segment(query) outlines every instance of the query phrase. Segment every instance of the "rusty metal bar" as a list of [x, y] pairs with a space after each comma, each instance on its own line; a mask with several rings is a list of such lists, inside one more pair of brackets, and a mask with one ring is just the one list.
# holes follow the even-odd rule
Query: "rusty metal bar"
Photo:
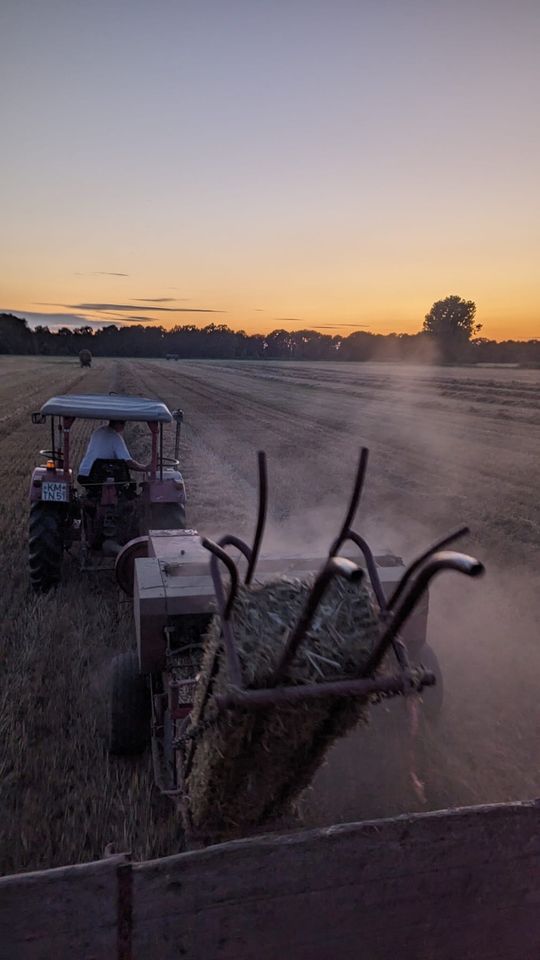
[[266, 455], [264, 451], [258, 451], [258, 475], [259, 479], [258, 490], [258, 508], [256, 529], [245, 579], [245, 584], [250, 584], [254, 574], [262, 540], [266, 519], [268, 495], [268, 488], [267, 465]]
[[[201, 545], [212, 553], [210, 564], [211, 573], [213, 578], [220, 610], [225, 620], [229, 618], [236, 594], [238, 585], [238, 573], [236, 565], [234, 561], [220, 545], [207, 538], [201, 538]], [[226, 567], [231, 577], [231, 583], [228, 597], [225, 603], [224, 598], [223, 584], [219, 572], [217, 563], [218, 559], [222, 561]]]
[[[378, 572], [376, 562], [373, 554], [366, 540], [354, 531], [349, 529], [347, 539], [349, 539], [357, 545], [363, 554], [370, 579], [382, 616], [387, 611], [387, 601]], [[405, 644], [399, 637], [395, 637], [392, 644], [397, 661], [402, 670], [406, 671], [410, 668], [410, 663], [407, 648]]]
[[223, 548], [228, 546], [232, 546], [238, 549], [249, 563], [251, 556], [251, 549], [243, 540], [233, 535], [227, 535], [220, 538], [217, 545]]
[[340, 557], [330, 557], [318, 575], [310, 592], [296, 626], [289, 636], [272, 680], [274, 685], [281, 679], [292, 661], [309, 628], [320, 602], [331, 581], [337, 576], [345, 578], [353, 582], [359, 582], [365, 573], [360, 567], [348, 559]]
[[329, 558], [335, 556], [339, 551], [347, 535], [355, 516], [360, 499], [366, 474], [369, 451], [366, 447], [362, 447], [360, 453], [356, 475], [351, 498], [347, 512], [339, 534], [330, 547], [328, 555]]
[[416, 605], [427, 588], [433, 577], [444, 570], [452, 570], [474, 578], [484, 573], [484, 565], [472, 557], [452, 551], [442, 551], [433, 555], [428, 563], [420, 571], [398, 606], [377, 645], [370, 656], [363, 672], [363, 676], [369, 676], [377, 669], [389, 647], [393, 642], [401, 627]]
[[437, 552], [443, 549], [461, 537], [469, 533], [469, 526], [463, 526], [439, 540], [413, 561], [407, 568], [387, 602], [386, 605], [387, 609], [392, 609], [408, 584], [413, 576], [426, 560]]
[[[229, 619], [235, 599], [238, 586], [238, 573], [235, 563], [222, 547], [207, 538], [202, 538], [201, 543], [212, 555], [210, 561], [210, 570], [214, 585], [215, 593], [222, 619], [221, 627], [229, 669], [231, 682], [236, 686], [242, 687], [242, 677], [241, 666]], [[225, 592], [219, 569], [220, 560], [225, 564], [231, 577], [231, 583], [228, 597], [225, 600]]]
[[173, 410], [173, 417], [176, 423], [175, 438], [174, 456], [175, 460], [179, 460], [179, 450], [180, 444], [181, 428], [183, 420], [183, 411], [179, 409]]
[[157, 463], [158, 455], [157, 442], [158, 424], [153, 421], [148, 421], [147, 424], [151, 432], [151, 461], [150, 478], [152, 481], [156, 481]]
[[374, 693], [391, 694], [404, 693], [412, 688], [419, 691], [424, 687], [435, 685], [436, 679], [432, 672], [419, 670], [412, 673], [405, 672], [388, 677], [372, 677], [313, 684], [282, 687], [254, 690], [235, 690], [227, 694], [216, 696], [216, 704], [220, 710], [234, 708], [263, 709], [282, 704], [311, 699], [319, 699], [329, 696], [345, 697], [356, 696], [368, 696]]
[[363, 554], [370, 579], [377, 601], [381, 610], [386, 609], [387, 602], [378, 572], [376, 562], [373, 554], [366, 540], [353, 530], [349, 529], [343, 541], [350, 540], [357, 545]]

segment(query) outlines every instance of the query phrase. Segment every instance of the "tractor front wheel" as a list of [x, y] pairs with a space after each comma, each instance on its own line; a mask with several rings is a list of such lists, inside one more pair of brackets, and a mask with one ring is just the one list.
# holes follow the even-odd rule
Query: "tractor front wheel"
[[139, 672], [138, 654], [131, 651], [119, 655], [114, 658], [112, 665], [110, 708], [110, 725], [109, 752], [118, 755], [133, 755], [142, 753], [148, 745], [150, 734], [151, 711], [150, 706], [150, 694], [147, 678]]
[[64, 542], [65, 511], [63, 507], [56, 504], [40, 502], [36, 502], [31, 505], [29, 525], [29, 564], [31, 585], [37, 591], [44, 592], [60, 584]]

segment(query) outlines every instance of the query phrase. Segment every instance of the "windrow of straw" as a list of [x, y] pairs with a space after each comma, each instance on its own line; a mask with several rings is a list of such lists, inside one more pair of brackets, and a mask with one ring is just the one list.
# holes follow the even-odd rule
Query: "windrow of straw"
[[[191, 738], [186, 741], [183, 760], [191, 824], [197, 834], [215, 839], [231, 836], [287, 814], [298, 795], [309, 784], [332, 743], [358, 723], [367, 721], [367, 701], [358, 697], [338, 698], [333, 696], [290, 703], [255, 712], [244, 709], [217, 712], [215, 697], [231, 690], [221, 631], [220, 617], [215, 616], [205, 636], [205, 650], [192, 717]], [[335, 579], [327, 590], [306, 636], [280, 684], [285, 685], [311, 684], [359, 677], [379, 634], [378, 612], [368, 586]], [[287, 638], [297, 621], [313, 583], [313, 578], [304, 580], [281, 578], [269, 583], [239, 587], [231, 621], [245, 685], [249, 690], [269, 687]]]

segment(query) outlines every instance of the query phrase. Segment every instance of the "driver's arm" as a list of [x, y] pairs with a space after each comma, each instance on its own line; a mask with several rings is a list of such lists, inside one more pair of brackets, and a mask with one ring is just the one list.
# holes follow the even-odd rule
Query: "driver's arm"
[[140, 463], [132, 458], [123, 437], [117, 434], [114, 438], [114, 446], [115, 454], [118, 459], [124, 460], [129, 469], [140, 472], [148, 472], [150, 469], [150, 465]]
[[149, 472], [151, 468], [151, 464], [142, 464], [134, 460], [130, 459], [125, 461], [129, 469], [140, 472]]

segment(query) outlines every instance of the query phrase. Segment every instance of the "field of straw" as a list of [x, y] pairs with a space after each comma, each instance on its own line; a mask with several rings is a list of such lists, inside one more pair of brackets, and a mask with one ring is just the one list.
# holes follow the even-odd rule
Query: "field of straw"
[[[356, 525], [381, 552], [389, 548], [408, 558], [449, 529], [468, 521], [473, 534], [462, 546], [485, 561], [488, 571], [483, 581], [466, 582], [455, 576], [440, 580], [431, 591], [430, 639], [439, 656], [445, 679], [445, 708], [440, 722], [419, 751], [428, 808], [540, 795], [540, 768], [536, 760], [540, 729], [540, 598], [537, 573], [540, 560], [540, 374], [527, 370], [414, 368], [385, 365], [141, 361], [96, 359], [91, 370], [81, 370], [74, 359], [1, 357], [0, 362], [0, 540], [2, 576], [0, 670], [0, 872], [6, 873], [99, 858], [108, 844], [142, 858], [176, 852], [181, 846], [180, 829], [169, 802], [154, 791], [148, 756], [134, 762], [108, 758], [105, 747], [108, 666], [114, 653], [132, 644], [131, 609], [106, 576], [80, 576], [76, 556], [66, 558], [64, 583], [55, 594], [38, 598], [29, 592], [26, 565], [29, 479], [40, 449], [49, 445], [47, 428], [31, 425], [30, 413], [54, 393], [126, 392], [159, 397], [186, 413], [181, 463], [189, 494], [189, 524], [212, 536], [229, 531], [250, 537], [254, 521], [257, 448], [268, 451], [271, 497], [267, 549], [324, 547], [334, 536], [346, 502], [360, 444], [371, 448], [368, 478]], [[399, 730], [406, 720], [402, 704], [376, 707], [372, 726], [348, 737], [336, 747], [305, 800], [301, 818], [309, 825], [393, 814], [423, 808], [407, 779], [410, 758]], [[146, 427], [125, 434], [137, 457], [147, 454]], [[75, 455], [81, 455], [92, 425], [77, 424]]]

